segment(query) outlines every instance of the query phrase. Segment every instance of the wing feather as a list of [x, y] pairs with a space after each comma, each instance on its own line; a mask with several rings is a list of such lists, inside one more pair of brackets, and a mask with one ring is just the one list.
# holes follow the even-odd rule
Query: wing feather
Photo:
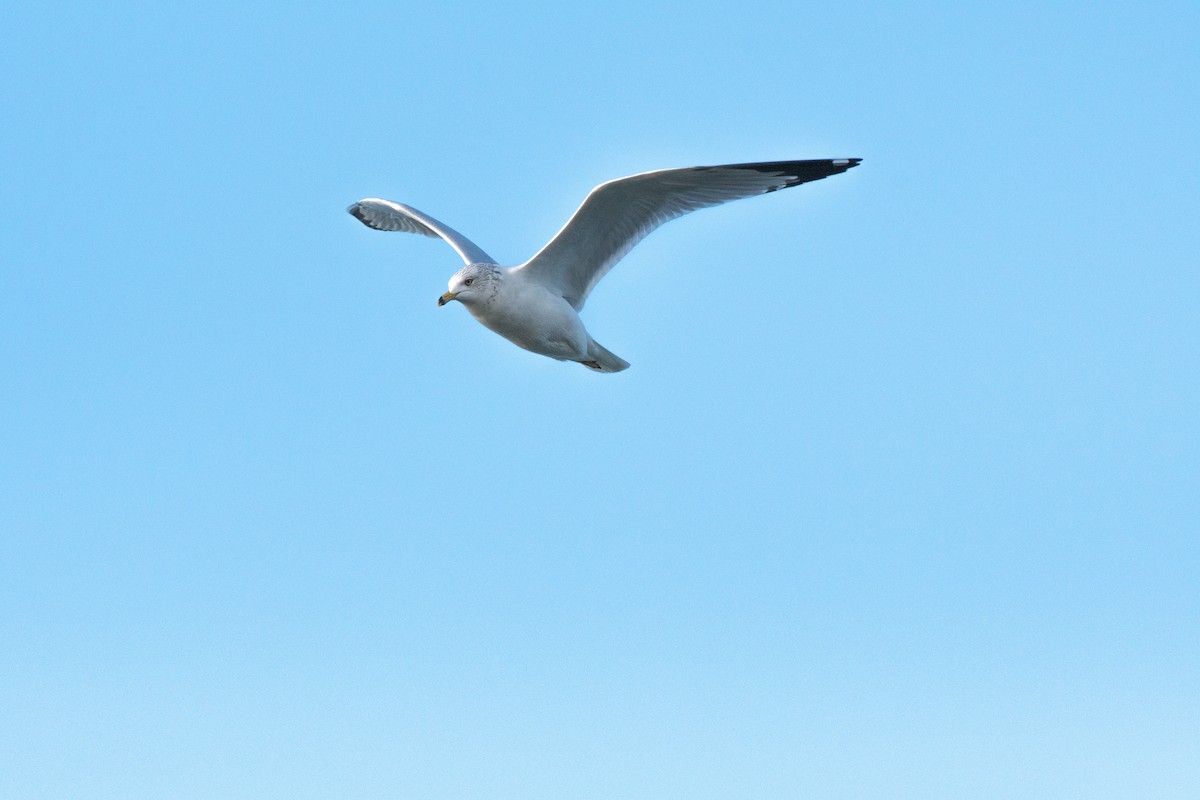
[[377, 198], [368, 198], [359, 201], [348, 207], [347, 211], [368, 227], [385, 231], [398, 231], [442, 238], [456, 251], [466, 264], [479, 263], [495, 263], [491, 256], [464, 236], [443, 223], [407, 205]]
[[643, 173], [607, 182], [595, 188], [553, 240], [518, 269], [562, 294], [577, 310], [581, 310], [590, 291], [609, 270], [641, 240], [660, 225], [698, 209], [794, 186], [843, 172], [857, 165], [862, 159], [849, 158], [739, 164], [662, 170]]

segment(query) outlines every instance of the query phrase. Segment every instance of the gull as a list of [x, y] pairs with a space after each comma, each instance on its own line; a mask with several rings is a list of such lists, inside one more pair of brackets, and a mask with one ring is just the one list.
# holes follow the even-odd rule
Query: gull
[[790, 187], [841, 173], [861, 163], [859, 157], [736, 164], [657, 170], [609, 181], [594, 188], [562, 229], [533, 258], [515, 267], [500, 266], [491, 256], [460, 233], [413, 207], [380, 198], [367, 198], [350, 205], [347, 211], [367, 226], [378, 230], [407, 232], [444, 239], [467, 264], [450, 278], [447, 292], [438, 299], [439, 307], [457, 299], [481, 324], [526, 350], [559, 360], [577, 362], [595, 371], [607, 373], [624, 371], [630, 365], [591, 338], [579, 315], [592, 289], [625, 254], [660, 225], [695, 210]]

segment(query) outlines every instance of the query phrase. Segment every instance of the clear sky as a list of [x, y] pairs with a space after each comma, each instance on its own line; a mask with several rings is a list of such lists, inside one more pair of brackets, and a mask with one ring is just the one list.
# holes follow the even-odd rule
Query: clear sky
[[[618, 3], [558, 7], [517, 3], [23, 3], [4, 11], [0, 90], [0, 796], [7, 800], [251, 798], [1190, 798], [1200, 796], [1200, 154], [1200, 10], [1195, 3]], [[652, 168], [852, 155], [862, 166], [818, 183], [697, 213], [655, 232], [600, 284], [583, 315], [594, 337], [634, 366], [614, 376], [528, 354], [477, 325], [460, 305], [434, 305], [460, 261], [441, 241], [368, 230], [344, 212], [358, 197], [390, 197], [434, 214], [510, 265], [535, 253], [598, 182]]]

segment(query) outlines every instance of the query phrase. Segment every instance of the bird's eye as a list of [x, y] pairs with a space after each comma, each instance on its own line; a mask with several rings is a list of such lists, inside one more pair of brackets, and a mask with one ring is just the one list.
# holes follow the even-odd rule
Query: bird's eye
[[473, 278], [469, 278], [464, 281], [465, 285], [469, 286], [473, 284]]

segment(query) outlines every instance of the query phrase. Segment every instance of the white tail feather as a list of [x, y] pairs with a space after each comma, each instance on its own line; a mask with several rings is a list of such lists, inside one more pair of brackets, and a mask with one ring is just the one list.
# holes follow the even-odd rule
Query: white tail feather
[[615, 355], [589, 337], [588, 354], [591, 363], [584, 363], [588, 368], [596, 371], [608, 373], [617, 372], [627, 369], [631, 364]]

